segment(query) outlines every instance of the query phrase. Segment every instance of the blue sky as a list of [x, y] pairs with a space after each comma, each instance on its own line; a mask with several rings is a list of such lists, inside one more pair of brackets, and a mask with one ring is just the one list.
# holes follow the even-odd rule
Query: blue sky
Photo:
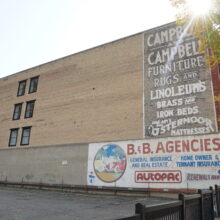
[[174, 10], [170, 5], [169, 0], [0, 0], [0, 26], [1, 30], [0, 39], [0, 78], [32, 67], [47, 62], [105, 43], [157, 26], [170, 22], [174, 20]]

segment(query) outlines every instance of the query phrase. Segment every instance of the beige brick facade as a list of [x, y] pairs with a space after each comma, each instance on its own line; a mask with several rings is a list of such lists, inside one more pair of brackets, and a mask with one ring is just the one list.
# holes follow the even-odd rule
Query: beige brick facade
[[[189, 34], [185, 36], [183, 41], [178, 41], [181, 35], [185, 33], [183, 26], [178, 26], [174, 23], [165, 25], [100, 46], [29, 69], [7, 77], [0, 79], [0, 148], [8, 148], [11, 129], [18, 128], [17, 148], [21, 145], [22, 131], [24, 127], [31, 126], [31, 132], [29, 146], [42, 146], [114, 141], [175, 136], [198, 135], [215, 133], [219, 131], [216, 121], [216, 112], [219, 116], [219, 111], [214, 102], [214, 94], [217, 98], [219, 91], [219, 76], [218, 71], [210, 71], [207, 67], [204, 60], [204, 53], [198, 52], [198, 39]], [[24, 118], [25, 110], [28, 101], [35, 101], [33, 117]], [[37, 92], [29, 94], [30, 78], [39, 76]], [[14, 105], [23, 102], [20, 120], [13, 120]], [[27, 80], [26, 90], [24, 95], [17, 97], [18, 85], [21, 80]]]
[[[69, 56], [55, 61], [32, 68], [10, 76], [0, 79], [0, 98], [1, 102], [0, 115], [0, 148], [7, 148], [10, 134], [10, 129], [15, 128], [19, 128], [17, 144], [19, 148], [23, 126], [32, 126], [29, 146], [41, 146], [74, 143], [81, 143], [105, 141], [111, 140], [138, 139], [143, 138], [143, 46], [143, 34], [138, 34], [133, 36], [126, 38]], [[32, 100], [36, 100], [35, 103], [34, 113], [32, 118], [24, 118], [26, 102]], [[38, 89], [36, 93], [28, 94], [30, 78], [35, 76], [39, 76]], [[14, 104], [23, 102], [21, 116], [20, 120], [12, 120]], [[27, 79], [27, 83], [25, 95], [17, 97], [18, 82]]]

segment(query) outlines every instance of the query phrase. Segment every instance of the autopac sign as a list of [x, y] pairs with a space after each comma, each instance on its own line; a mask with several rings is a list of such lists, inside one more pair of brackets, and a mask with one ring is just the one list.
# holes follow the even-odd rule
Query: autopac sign
[[199, 53], [198, 50], [199, 41], [187, 32], [188, 27], [178, 26], [173, 23], [144, 32], [144, 113], [145, 137], [161, 137], [174, 136], [189, 135], [208, 134], [216, 132], [216, 123], [210, 72], [204, 61], [204, 53]]
[[181, 171], [172, 170], [166, 171], [168, 170], [157, 170], [155, 171], [135, 171], [135, 182], [138, 183], [180, 183], [182, 182], [182, 178]]
[[214, 135], [177, 137], [155, 139], [126, 141], [106, 143], [93, 143], [89, 145], [88, 174], [88, 185], [105, 186], [153, 188], [204, 188], [218, 183], [220, 179], [220, 137], [219, 133]]

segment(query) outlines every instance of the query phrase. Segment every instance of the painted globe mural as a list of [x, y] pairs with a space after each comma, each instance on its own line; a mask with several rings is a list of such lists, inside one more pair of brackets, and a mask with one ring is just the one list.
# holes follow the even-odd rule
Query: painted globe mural
[[126, 157], [125, 153], [122, 148], [117, 145], [104, 145], [97, 153], [94, 159], [94, 168], [95, 172], [99, 179], [103, 181], [103, 182], [107, 182], [109, 183], [114, 182], [121, 178], [125, 171], [126, 167]]

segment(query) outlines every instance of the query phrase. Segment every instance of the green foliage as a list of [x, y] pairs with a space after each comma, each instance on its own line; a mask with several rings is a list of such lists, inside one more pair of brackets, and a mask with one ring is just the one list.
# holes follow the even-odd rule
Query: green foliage
[[[208, 55], [205, 56], [207, 63], [212, 67], [210, 68], [215, 68], [220, 62], [220, 0], [211, 0], [211, 7], [208, 13], [203, 15], [195, 16], [187, 3], [187, 0], [170, 0], [172, 6], [178, 10], [176, 15], [177, 19], [177, 23], [183, 25], [187, 24], [191, 22], [190, 28], [189, 30], [194, 36], [200, 40], [200, 45], [199, 50], [200, 52], [208, 50]], [[205, 1], [207, 0], [200, 0]], [[198, 3], [199, 5], [199, 0]]]

